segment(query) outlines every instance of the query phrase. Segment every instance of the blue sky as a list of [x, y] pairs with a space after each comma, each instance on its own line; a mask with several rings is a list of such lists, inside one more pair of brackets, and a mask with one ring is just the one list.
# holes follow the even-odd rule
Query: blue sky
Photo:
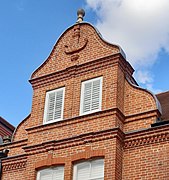
[[[122, 46], [127, 55], [128, 59], [132, 64], [136, 70], [135, 76], [142, 87], [147, 88], [155, 92], [165, 91], [169, 90], [169, 68], [169, 45], [168, 40], [169, 28], [168, 24], [160, 22], [160, 27], [159, 29], [158, 19], [152, 15], [156, 14], [162, 18], [168, 15], [167, 13], [161, 15], [164, 6], [160, 7], [158, 5], [152, 9], [152, 13], [151, 15], [149, 9], [151, 7], [142, 7], [141, 2], [132, 7], [127, 4], [120, 4], [124, 1], [116, 0], [100, 0], [96, 1], [92, 0], [64, 0], [60, 1], [52, 0], [0, 0], [0, 62], [1, 63], [0, 80], [1, 85], [0, 92], [0, 115], [16, 127], [31, 111], [32, 99], [32, 89], [31, 85], [28, 81], [33, 71], [47, 58], [60, 35], [70, 26], [76, 22], [76, 12], [79, 7], [83, 7], [86, 12], [85, 21], [89, 22], [96, 26], [102, 34], [105, 39], [112, 43], [116, 43]], [[136, 19], [129, 17], [135, 13], [138, 15]], [[148, 14], [139, 12], [141, 9], [150, 13]], [[146, 15], [151, 18], [141, 17], [142, 14]], [[149, 23], [153, 28], [150, 32]], [[153, 22], [153, 16], [158, 22]], [[126, 0], [125, 3], [129, 2], [133, 0]], [[141, 8], [137, 10], [138, 4]], [[159, 12], [157, 8], [161, 8]], [[165, 12], [169, 12], [168, 8]], [[157, 32], [153, 32], [155, 28]], [[124, 16], [120, 15], [124, 13]], [[118, 13], [122, 11], [123, 13]], [[146, 27], [148, 28], [146, 32]]]

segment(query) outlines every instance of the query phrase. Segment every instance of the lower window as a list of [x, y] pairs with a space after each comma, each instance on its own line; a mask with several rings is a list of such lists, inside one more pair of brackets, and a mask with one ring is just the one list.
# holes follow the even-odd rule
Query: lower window
[[43, 169], [44, 170], [39, 170], [37, 174], [37, 180], [64, 180], [64, 166], [56, 166], [58, 167], [54, 167]]
[[74, 169], [73, 180], [104, 180], [104, 159], [96, 159], [94, 160], [87, 161], [79, 163], [78, 163], [74, 165]]

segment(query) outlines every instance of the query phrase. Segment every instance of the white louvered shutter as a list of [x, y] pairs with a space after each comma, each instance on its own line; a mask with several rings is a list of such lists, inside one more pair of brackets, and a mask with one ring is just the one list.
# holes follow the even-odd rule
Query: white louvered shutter
[[54, 113], [54, 117], [53, 118], [55, 119], [53, 120], [61, 118], [62, 112], [63, 97], [63, 89], [58, 91], [57, 91], [55, 95], [55, 104]]
[[37, 180], [52, 180], [52, 170], [50, 169], [45, 169], [43, 170], [42, 170], [39, 172]]
[[104, 180], [104, 160], [102, 159], [98, 159], [100, 160], [95, 160], [91, 162], [91, 173], [90, 178], [93, 180]]
[[54, 168], [53, 169], [53, 179], [51, 180], [64, 180], [64, 167], [62, 166]]
[[85, 83], [84, 86], [84, 93], [83, 108], [83, 113], [90, 111], [91, 111], [91, 107], [92, 95], [92, 82], [88, 82], [90, 83]]
[[101, 106], [102, 92], [102, 77], [98, 78], [97, 78], [83, 82], [82, 85], [81, 101], [81, 105], [80, 114], [85, 114], [93, 112], [100, 110], [101, 110]]
[[102, 159], [98, 159], [96, 160], [88, 161], [81, 163], [76, 164], [74, 167], [74, 173], [73, 178], [74, 176], [73, 180], [104, 180], [104, 160]]
[[48, 100], [48, 105], [47, 116], [46, 121], [50, 121], [54, 119], [54, 115], [53, 117], [54, 113], [55, 105], [55, 98], [56, 94], [54, 91], [53, 93], [49, 93], [48, 97], [49, 95]]
[[62, 166], [58, 166], [60, 167], [49, 168], [42, 170], [39, 171], [37, 176], [37, 180], [64, 180], [64, 167]]
[[48, 92], [47, 93], [46, 99], [45, 112], [44, 117], [45, 123], [52, 122], [57, 120], [61, 120], [63, 118], [63, 114], [64, 98], [64, 88], [62, 88]]
[[77, 167], [77, 169], [76, 180], [85, 180], [89, 179], [90, 175], [90, 163], [88, 162], [83, 162], [85, 163], [80, 163]]
[[100, 98], [101, 91], [100, 93], [101, 89], [101, 79], [96, 79], [98, 80], [93, 81], [92, 86], [92, 97], [91, 104], [91, 108], [92, 112], [94, 110], [100, 109], [100, 104], [101, 98], [100, 100], [101, 96]]

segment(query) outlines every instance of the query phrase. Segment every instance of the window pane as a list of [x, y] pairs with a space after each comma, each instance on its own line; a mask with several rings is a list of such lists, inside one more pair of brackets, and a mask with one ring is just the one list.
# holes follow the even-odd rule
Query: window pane
[[62, 166], [63, 167], [59, 167], [53, 168], [53, 180], [64, 180], [64, 167]]
[[55, 93], [51, 93], [49, 94], [48, 105], [47, 119], [47, 121], [53, 120], [53, 115], [55, 104]]
[[74, 179], [72, 180], [104, 180], [104, 159], [98, 159], [96, 160], [88, 161], [81, 163], [76, 164], [74, 167]]
[[46, 170], [41, 170], [40, 172], [40, 176], [39, 180], [52, 180], [52, 170], [50, 169], [44, 169]]
[[50, 168], [44, 169], [39, 171], [37, 175], [37, 180], [64, 180], [64, 168], [63, 166], [59, 166], [59, 167]]
[[86, 83], [84, 87], [84, 98], [83, 102], [84, 100], [83, 105], [83, 112], [86, 112], [91, 110], [91, 97], [92, 87], [92, 83], [90, 82], [91, 83]]
[[87, 114], [91, 112], [95, 112], [99, 110], [101, 110], [101, 104], [102, 96], [101, 98], [102, 92], [102, 77], [98, 77], [100, 78], [97, 78], [82, 82], [81, 100], [80, 114]]
[[77, 167], [77, 180], [85, 180], [89, 178], [90, 172], [90, 163], [86, 162], [82, 163], [80, 163]]
[[104, 160], [102, 159], [98, 159], [100, 160], [95, 160], [91, 162], [91, 177], [92, 179], [95, 178], [93, 179], [103, 178], [104, 176]]
[[99, 80], [93, 81], [92, 97], [92, 101], [91, 110], [99, 109], [99, 106], [100, 102], [99, 104], [100, 100], [100, 90], [101, 86], [100, 88], [101, 83], [100, 82], [100, 78]]
[[54, 109], [55, 112], [54, 113], [54, 120], [57, 119], [61, 118], [62, 109], [63, 99], [63, 90], [59, 91], [56, 93], [55, 107], [55, 111]]
[[56, 120], [61, 120], [63, 117], [63, 113], [64, 97], [64, 88], [61, 88], [47, 92], [45, 104], [44, 119], [45, 124], [47, 122], [52, 122]]

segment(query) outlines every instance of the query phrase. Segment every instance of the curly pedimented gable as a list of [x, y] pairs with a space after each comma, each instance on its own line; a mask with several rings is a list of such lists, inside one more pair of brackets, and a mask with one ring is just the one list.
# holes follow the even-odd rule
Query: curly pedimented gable
[[133, 84], [132, 84], [128, 78], [127, 77], [125, 81], [124, 106], [124, 112], [125, 116], [124, 131], [127, 132], [136, 131], [141, 129], [145, 129], [151, 127], [151, 124], [155, 123], [160, 117], [161, 115], [161, 108], [160, 104], [155, 95], [149, 91]]
[[124, 53], [120, 47], [116, 45], [111, 44], [102, 39], [101, 35], [100, 34], [93, 26], [88, 23], [79, 23], [72, 26], [67, 29], [61, 36], [56, 43], [52, 51], [46, 61], [36, 70], [34, 72], [31, 77], [31, 79], [32, 79], [53, 73], [67, 68], [73, 66], [77, 64], [81, 64], [92, 61], [96, 59], [100, 58], [114, 54], [121, 53], [125, 57]]
[[13, 142], [25, 139], [29, 138], [27, 136], [27, 131], [26, 130], [28, 122], [28, 120], [29, 120], [31, 115], [29, 115], [22, 121], [20, 121], [22, 122], [18, 125], [13, 134], [12, 141]]
[[125, 105], [124, 109], [125, 116], [129, 116], [134, 114], [138, 114], [150, 111], [157, 110], [161, 113], [161, 107], [159, 102], [154, 94], [147, 90], [135, 85], [131, 83], [129, 79], [127, 79], [125, 83], [125, 99], [124, 97]]

